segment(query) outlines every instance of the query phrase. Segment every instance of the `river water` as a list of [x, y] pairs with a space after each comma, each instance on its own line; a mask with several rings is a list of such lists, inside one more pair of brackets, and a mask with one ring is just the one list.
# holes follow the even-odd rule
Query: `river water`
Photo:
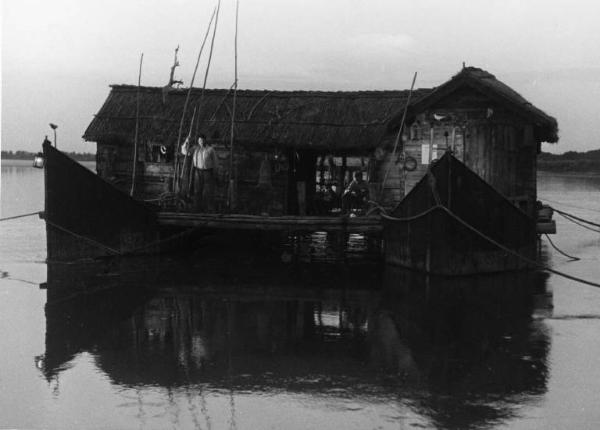
[[[309, 429], [427, 428], [594, 429], [600, 425], [600, 290], [553, 275], [535, 274], [475, 278], [451, 282], [414, 276], [401, 271], [366, 265], [262, 265], [236, 257], [218, 258], [193, 254], [183, 260], [137, 260], [74, 265], [46, 264], [44, 222], [36, 217], [0, 222], [0, 428], [92, 429], [96, 428]], [[543, 243], [544, 258], [553, 268], [591, 280], [600, 281], [600, 235], [557, 217], [558, 233], [552, 239], [561, 249], [582, 259], [572, 262]], [[600, 177], [540, 175], [539, 197], [566, 211], [600, 223]], [[43, 171], [29, 167], [29, 162], [2, 161], [1, 217], [37, 211], [43, 209]], [[65, 297], [61, 288], [100, 292]]]

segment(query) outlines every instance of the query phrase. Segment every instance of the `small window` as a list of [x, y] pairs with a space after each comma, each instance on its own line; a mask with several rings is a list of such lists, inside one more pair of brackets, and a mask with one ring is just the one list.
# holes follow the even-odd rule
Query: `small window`
[[415, 122], [412, 125], [410, 128], [410, 139], [413, 140], [419, 140], [420, 138], [420, 129], [419, 124]]
[[146, 158], [145, 156], [147, 162], [162, 163], [167, 163], [172, 161], [172, 150], [169, 146], [157, 143], [148, 143], [146, 146]]

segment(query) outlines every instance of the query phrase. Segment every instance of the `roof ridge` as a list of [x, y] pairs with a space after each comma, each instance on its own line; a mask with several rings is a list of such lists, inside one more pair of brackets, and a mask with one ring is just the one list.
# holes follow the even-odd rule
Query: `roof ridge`
[[[238, 93], [270, 93], [274, 95], [280, 94], [281, 95], [297, 94], [308, 95], [338, 95], [342, 96], [351, 95], [370, 95], [395, 94], [408, 93], [410, 89], [396, 89], [374, 90], [284, 90], [262, 89], [242, 88], [244, 89], [237, 89]], [[112, 84], [108, 86], [113, 90], [122, 91], [137, 91], [138, 86], [130, 84]], [[153, 86], [139, 86], [141, 91], [155, 92], [163, 91], [165, 87]], [[169, 94], [187, 94], [189, 87], [184, 88], [173, 88], [169, 89]], [[210, 92], [227, 92], [232, 90], [225, 88], [207, 88], [203, 91]], [[431, 91], [434, 88], [416, 88], [413, 92]], [[202, 88], [196, 87], [192, 87], [192, 92], [197, 92], [202, 91]]]

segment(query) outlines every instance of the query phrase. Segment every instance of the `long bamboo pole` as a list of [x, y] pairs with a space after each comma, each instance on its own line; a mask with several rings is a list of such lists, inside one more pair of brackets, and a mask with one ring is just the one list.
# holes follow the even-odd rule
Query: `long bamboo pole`
[[[216, 9], [216, 13], [215, 24], [213, 28], [213, 33], [211, 39], [211, 41], [207, 66], [205, 70], [204, 79], [201, 94], [196, 106], [197, 106], [198, 112], [200, 112], [201, 104], [203, 100], [205, 92], [207, 81], [208, 76], [211, 64], [214, 47], [214, 43], [219, 20], [221, 0], [218, 0]], [[199, 133], [200, 122], [199, 117], [200, 115], [198, 115], [196, 126], [195, 138]]]
[[[176, 192], [178, 191], [180, 179], [179, 174], [180, 169], [178, 161], [182, 134], [185, 117], [197, 71], [206, 41], [216, 13], [216, 7], [215, 7], [212, 14], [200, 48], [194, 70], [186, 96], [184, 104], [182, 116], [180, 122], [176, 147], [174, 156], [175, 164], [173, 183]], [[192, 126], [190, 126], [190, 136], [191, 134]], [[194, 117], [192, 117], [192, 124], [193, 126]]]
[[234, 172], [234, 138], [235, 120], [238, 84], [238, 30], [239, 8], [239, 0], [236, 0], [235, 30], [234, 45], [234, 85], [233, 100], [231, 124], [230, 135], [230, 158], [229, 181], [229, 205], [230, 209], [235, 209], [235, 186], [236, 176]]
[[[194, 121], [196, 114], [196, 106], [194, 108], [187, 138], [188, 143], [188, 147], [185, 154], [181, 168], [181, 172], [179, 180], [181, 181], [185, 178], [186, 172], [186, 168], [188, 157], [192, 157], [189, 150], [189, 143], [191, 143], [192, 129]], [[193, 169], [190, 163], [188, 175], [188, 182], [186, 191], [188, 195], [191, 188], [191, 183], [193, 179]], [[181, 183], [179, 186], [181, 187]]]
[[390, 162], [387, 167], [381, 187], [380, 196], [380, 201], [383, 197], [385, 184], [387, 180], [390, 171], [393, 163], [393, 159], [397, 150], [401, 137], [402, 132], [406, 118], [408, 107], [409, 107], [417, 76], [417, 72], [415, 72], [413, 78], [411, 86], [407, 100], [405, 105], [401, 122], [395, 141], [394, 148], [392, 154], [390, 158]]
[[138, 79], [138, 83], [136, 95], [136, 117], [134, 139], [133, 165], [132, 172], [132, 182], [130, 192], [130, 196], [134, 196], [136, 175], [137, 157], [138, 136], [139, 130], [139, 121], [140, 99], [140, 95], [141, 79], [143, 59], [143, 54], [142, 52], [140, 59]]

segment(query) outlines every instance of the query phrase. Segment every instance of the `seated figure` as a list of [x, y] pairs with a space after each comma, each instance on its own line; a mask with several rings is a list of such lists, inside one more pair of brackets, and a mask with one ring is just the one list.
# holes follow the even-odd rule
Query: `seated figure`
[[345, 190], [342, 196], [342, 207], [344, 214], [354, 209], [361, 209], [365, 208], [369, 199], [369, 193], [368, 184], [363, 180], [362, 171], [356, 171], [353, 175], [353, 179]]

